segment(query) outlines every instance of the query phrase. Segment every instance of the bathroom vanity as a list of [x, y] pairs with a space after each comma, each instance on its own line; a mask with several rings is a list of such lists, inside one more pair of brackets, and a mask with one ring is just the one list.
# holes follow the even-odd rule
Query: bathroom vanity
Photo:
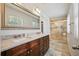
[[[43, 35], [40, 36], [35, 38], [35, 37], [34, 38], [31, 38], [31, 39], [29, 38], [30, 40], [29, 40], [26, 38], [27, 39], [19, 42], [18, 43], [17, 42], [13, 43], [14, 44], [14, 46], [12, 44], [10, 45], [5, 47], [5, 46], [2, 48], [2, 52], [1, 53], [2, 56], [42, 56], [45, 55], [46, 52], [48, 51], [49, 48], [49, 35], [42, 36]], [[6, 43], [5, 44], [6, 45]], [[16, 43], [17, 43], [17, 44]], [[12, 46], [11, 46], [12, 45]]]
[[[39, 34], [38, 36], [36, 33], [35, 37], [33, 34], [32, 37], [23, 37], [17, 38], [5, 39], [0, 42], [2, 42], [1, 45], [1, 55], [4, 56], [41, 56], [45, 55], [45, 54], [47, 51], [49, 47], [49, 34], [44, 35], [46, 34]], [[21, 30], [24, 29], [24, 30], [31, 29], [36, 29], [40, 30], [40, 16], [39, 16], [35, 14], [31, 11], [27, 9], [21, 5], [16, 3], [12, 3], [8, 4], [2, 4], [0, 5], [1, 9], [0, 8], [1, 14], [1, 30], [6, 30], [4, 29], [11, 30], [18, 29], [16, 30], [21, 29]], [[43, 29], [42, 28], [42, 33], [43, 33]]]

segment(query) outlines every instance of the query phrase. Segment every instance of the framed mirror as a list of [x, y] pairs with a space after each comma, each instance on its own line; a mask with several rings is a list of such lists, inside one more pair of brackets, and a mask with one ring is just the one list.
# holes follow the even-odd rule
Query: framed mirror
[[40, 17], [37, 15], [33, 13], [27, 9], [22, 6], [21, 5], [12, 3], [13, 4], [9, 4], [5, 3], [7, 4], [2, 4], [2, 17], [1, 22], [2, 20], [2, 24], [1, 28], [14, 28], [18, 29], [16, 28], [23, 29], [40, 29]]

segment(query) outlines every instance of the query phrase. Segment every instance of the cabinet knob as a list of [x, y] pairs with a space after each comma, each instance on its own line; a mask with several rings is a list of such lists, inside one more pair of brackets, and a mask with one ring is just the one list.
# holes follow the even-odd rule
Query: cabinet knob
[[42, 51], [41, 54], [42, 55], [43, 55]]
[[42, 48], [39, 49], [42, 50]]
[[32, 50], [29, 51], [32, 52]]
[[30, 53], [28, 50], [28, 55]]

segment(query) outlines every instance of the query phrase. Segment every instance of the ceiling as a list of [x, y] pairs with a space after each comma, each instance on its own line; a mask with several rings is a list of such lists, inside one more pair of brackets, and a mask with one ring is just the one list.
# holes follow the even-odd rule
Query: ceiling
[[69, 4], [65, 3], [23, 3], [22, 5], [32, 11], [33, 9], [37, 8], [41, 11], [41, 15], [43, 15], [43, 16], [51, 18], [52, 17], [59, 17], [66, 16], [68, 12], [70, 4], [68, 3]]

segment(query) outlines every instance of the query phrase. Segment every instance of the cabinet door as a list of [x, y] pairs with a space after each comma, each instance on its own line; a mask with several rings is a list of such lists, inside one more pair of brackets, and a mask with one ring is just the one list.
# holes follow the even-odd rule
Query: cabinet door
[[47, 40], [44, 36], [44, 55], [46, 53], [47, 47]]
[[43, 56], [44, 54], [44, 37], [40, 38], [40, 55]]
[[26, 49], [26, 53], [25, 51], [26, 55], [26, 56], [30, 56], [30, 43], [26, 43], [25, 47]]
[[45, 36], [45, 37], [40, 38], [40, 54], [41, 56], [45, 55], [45, 54], [47, 51], [49, 47], [49, 36]]
[[44, 55], [46, 53], [49, 47], [49, 36], [45, 36], [44, 39]]
[[[23, 56], [30, 55], [28, 53], [28, 49], [29, 47], [28, 44], [25, 44], [18, 46], [9, 50], [6, 51], [6, 55], [9, 56]], [[27, 46], [28, 48], [26, 48]]]
[[39, 39], [33, 41], [29, 44], [31, 44], [30, 47], [30, 55], [33, 56], [39, 56], [40, 54], [40, 50], [39, 52], [40, 48], [39, 43]]
[[49, 47], [49, 36], [50, 35], [46, 36], [47, 46], [47, 50]]

